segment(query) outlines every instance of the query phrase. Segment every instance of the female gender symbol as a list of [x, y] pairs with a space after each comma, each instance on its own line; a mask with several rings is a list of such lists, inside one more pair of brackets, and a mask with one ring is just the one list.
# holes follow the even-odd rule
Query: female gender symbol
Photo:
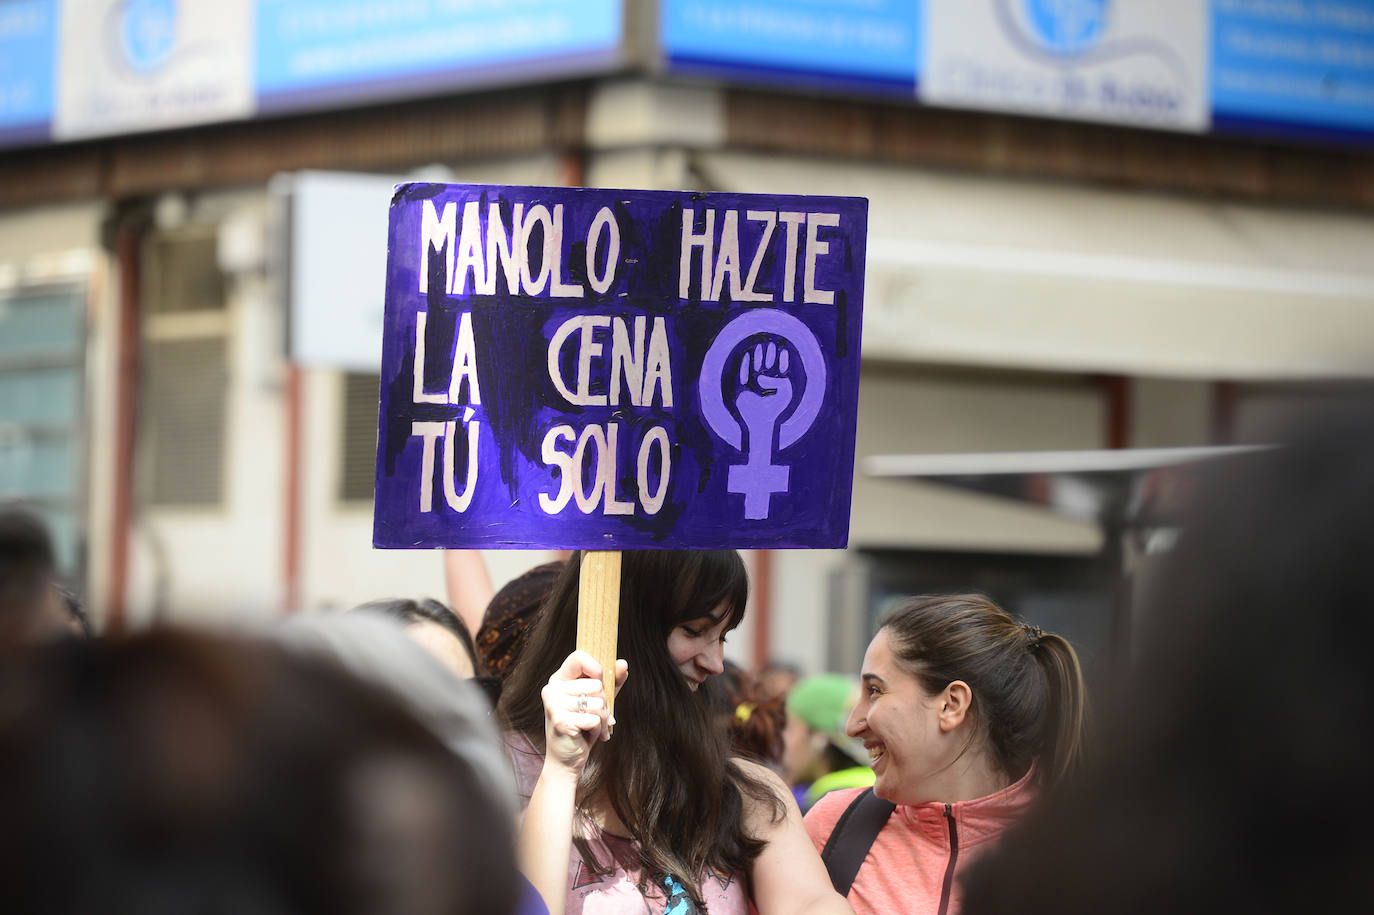
[[[703, 416], [714, 434], [737, 450], [745, 451], [743, 430], [724, 402], [723, 384], [727, 360], [740, 342], [755, 334], [770, 334], [789, 344], [802, 359], [806, 382], [796, 409], [778, 429], [778, 451], [795, 443], [811, 427], [823, 403], [826, 384], [826, 368], [820, 345], [808, 327], [796, 317], [775, 309], [755, 309], [742, 314], [724, 327], [710, 345], [704, 359], [698, 384]], [[773, 464], [773, 427], [793, 397], [793, 387], [787, 375], [787, 350], [775, 357], [777, 346], [770, 341], [766, 357], [762, 345], [753, 352], [752, 373], [765, 393], [746, 390], [737, 395], [736, 404], [750, 432], [745, 464], [729, 466], [726, 490], [745, 495], [745, 517], [754, 520], [768, 518], [772, 493], [788, 492], [790, 467]], [[746, 383], [750, 375], [750, 354], [745, 354], [740, 377]]]

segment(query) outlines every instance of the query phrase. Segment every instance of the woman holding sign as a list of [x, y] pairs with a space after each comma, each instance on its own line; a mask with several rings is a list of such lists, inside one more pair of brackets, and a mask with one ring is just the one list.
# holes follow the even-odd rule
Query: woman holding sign
[[520, 792], [527, 805], [521, 836], [522, 862], [554, 914], [581, 912], [745, 915], [752, 900], [762, 915], [851, 912], [841, 896], [833, 892], [786, 785], [763, 766], [730, 757], [727, 734], [714, 724], [698, 686], [723, 669], [723, 640], [743, 618], [748, 583], [742, 561], [735, 551], [636, 551], [623, 554], [618, 643], [630, 669], [619, 668], [615, 718], [609, 720], [599, 664], [585, 653], [575, 651], [580, 553], [569, 561], [505, 688], [501, 705]]
[[1085, 717], [1084, 685], [1076, 654], [1066, 639], [1019, 622], [981, 594], [913, 598], [885, 619], [864, 657], [860, 700], [849, 716], [845, 733], [864, 742], [877, 777], [873, 788], [831, 791], [806, 815], [805, 824], [824, 857], [835, 886], [859, 913], [907, 912], [946, 915], [959, 911], [959, 874], [1025, 812], [1037, 788], [1051, 784], [1075, 768], [1081, 752]]

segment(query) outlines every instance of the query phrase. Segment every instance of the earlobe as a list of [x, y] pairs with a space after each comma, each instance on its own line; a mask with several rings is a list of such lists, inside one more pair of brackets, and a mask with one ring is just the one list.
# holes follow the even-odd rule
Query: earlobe
[[963, 680], [955, 680], [944, 689], [942, 706], [939, 718], [939, 725], [942, 732], [951, 732], [963, 724], [971, 708], [973, 698], [971, 688]]

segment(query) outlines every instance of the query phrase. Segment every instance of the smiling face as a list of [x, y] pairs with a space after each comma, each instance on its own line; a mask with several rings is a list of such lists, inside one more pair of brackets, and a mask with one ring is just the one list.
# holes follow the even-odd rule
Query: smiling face
[[959, 745], [947, 727], [942, 727], [941, 714], [945, 704], [941, 696], [926, 693], [912, 674], [899, 667], [891, 651], [888, 632], [881, 629], [871, 643], [864, 657], [861, 695], [847, 722], [846, 733], [862, 741], [869, 754], [876, 777], [875, 794], [896, 803], [913, 804], [935, 799], [936, 782], [958, 753]]
[[692, 690], [696, 691], [707, 677], [724, 672], [724, 648], [726, 633], [731, 627], [731, 614], [723, 603], [713, 614], [686, 621], [674, 627], [668, 635], [667, 648], [672, 662], [683, 676]]

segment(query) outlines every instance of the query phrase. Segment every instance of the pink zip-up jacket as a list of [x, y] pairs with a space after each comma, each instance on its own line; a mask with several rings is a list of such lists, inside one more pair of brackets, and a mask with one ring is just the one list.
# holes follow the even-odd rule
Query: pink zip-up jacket
[[[1030, 773], [1000, 792], [980, 798], [949, 804], [934, 802], [911, 806], [899, 804], [873, 844], [855, 878], [847, 898], [857, 915], [958, 915], [963, 891], [958, 880], [969, 863], [988, 850], [1002, 833], [1023, 815], [1034, 796]], [[805, 816], [805, 825], [818, 850], [822, 850], [841, 815], [863, 789], [845, 789], [827, 793]]]

